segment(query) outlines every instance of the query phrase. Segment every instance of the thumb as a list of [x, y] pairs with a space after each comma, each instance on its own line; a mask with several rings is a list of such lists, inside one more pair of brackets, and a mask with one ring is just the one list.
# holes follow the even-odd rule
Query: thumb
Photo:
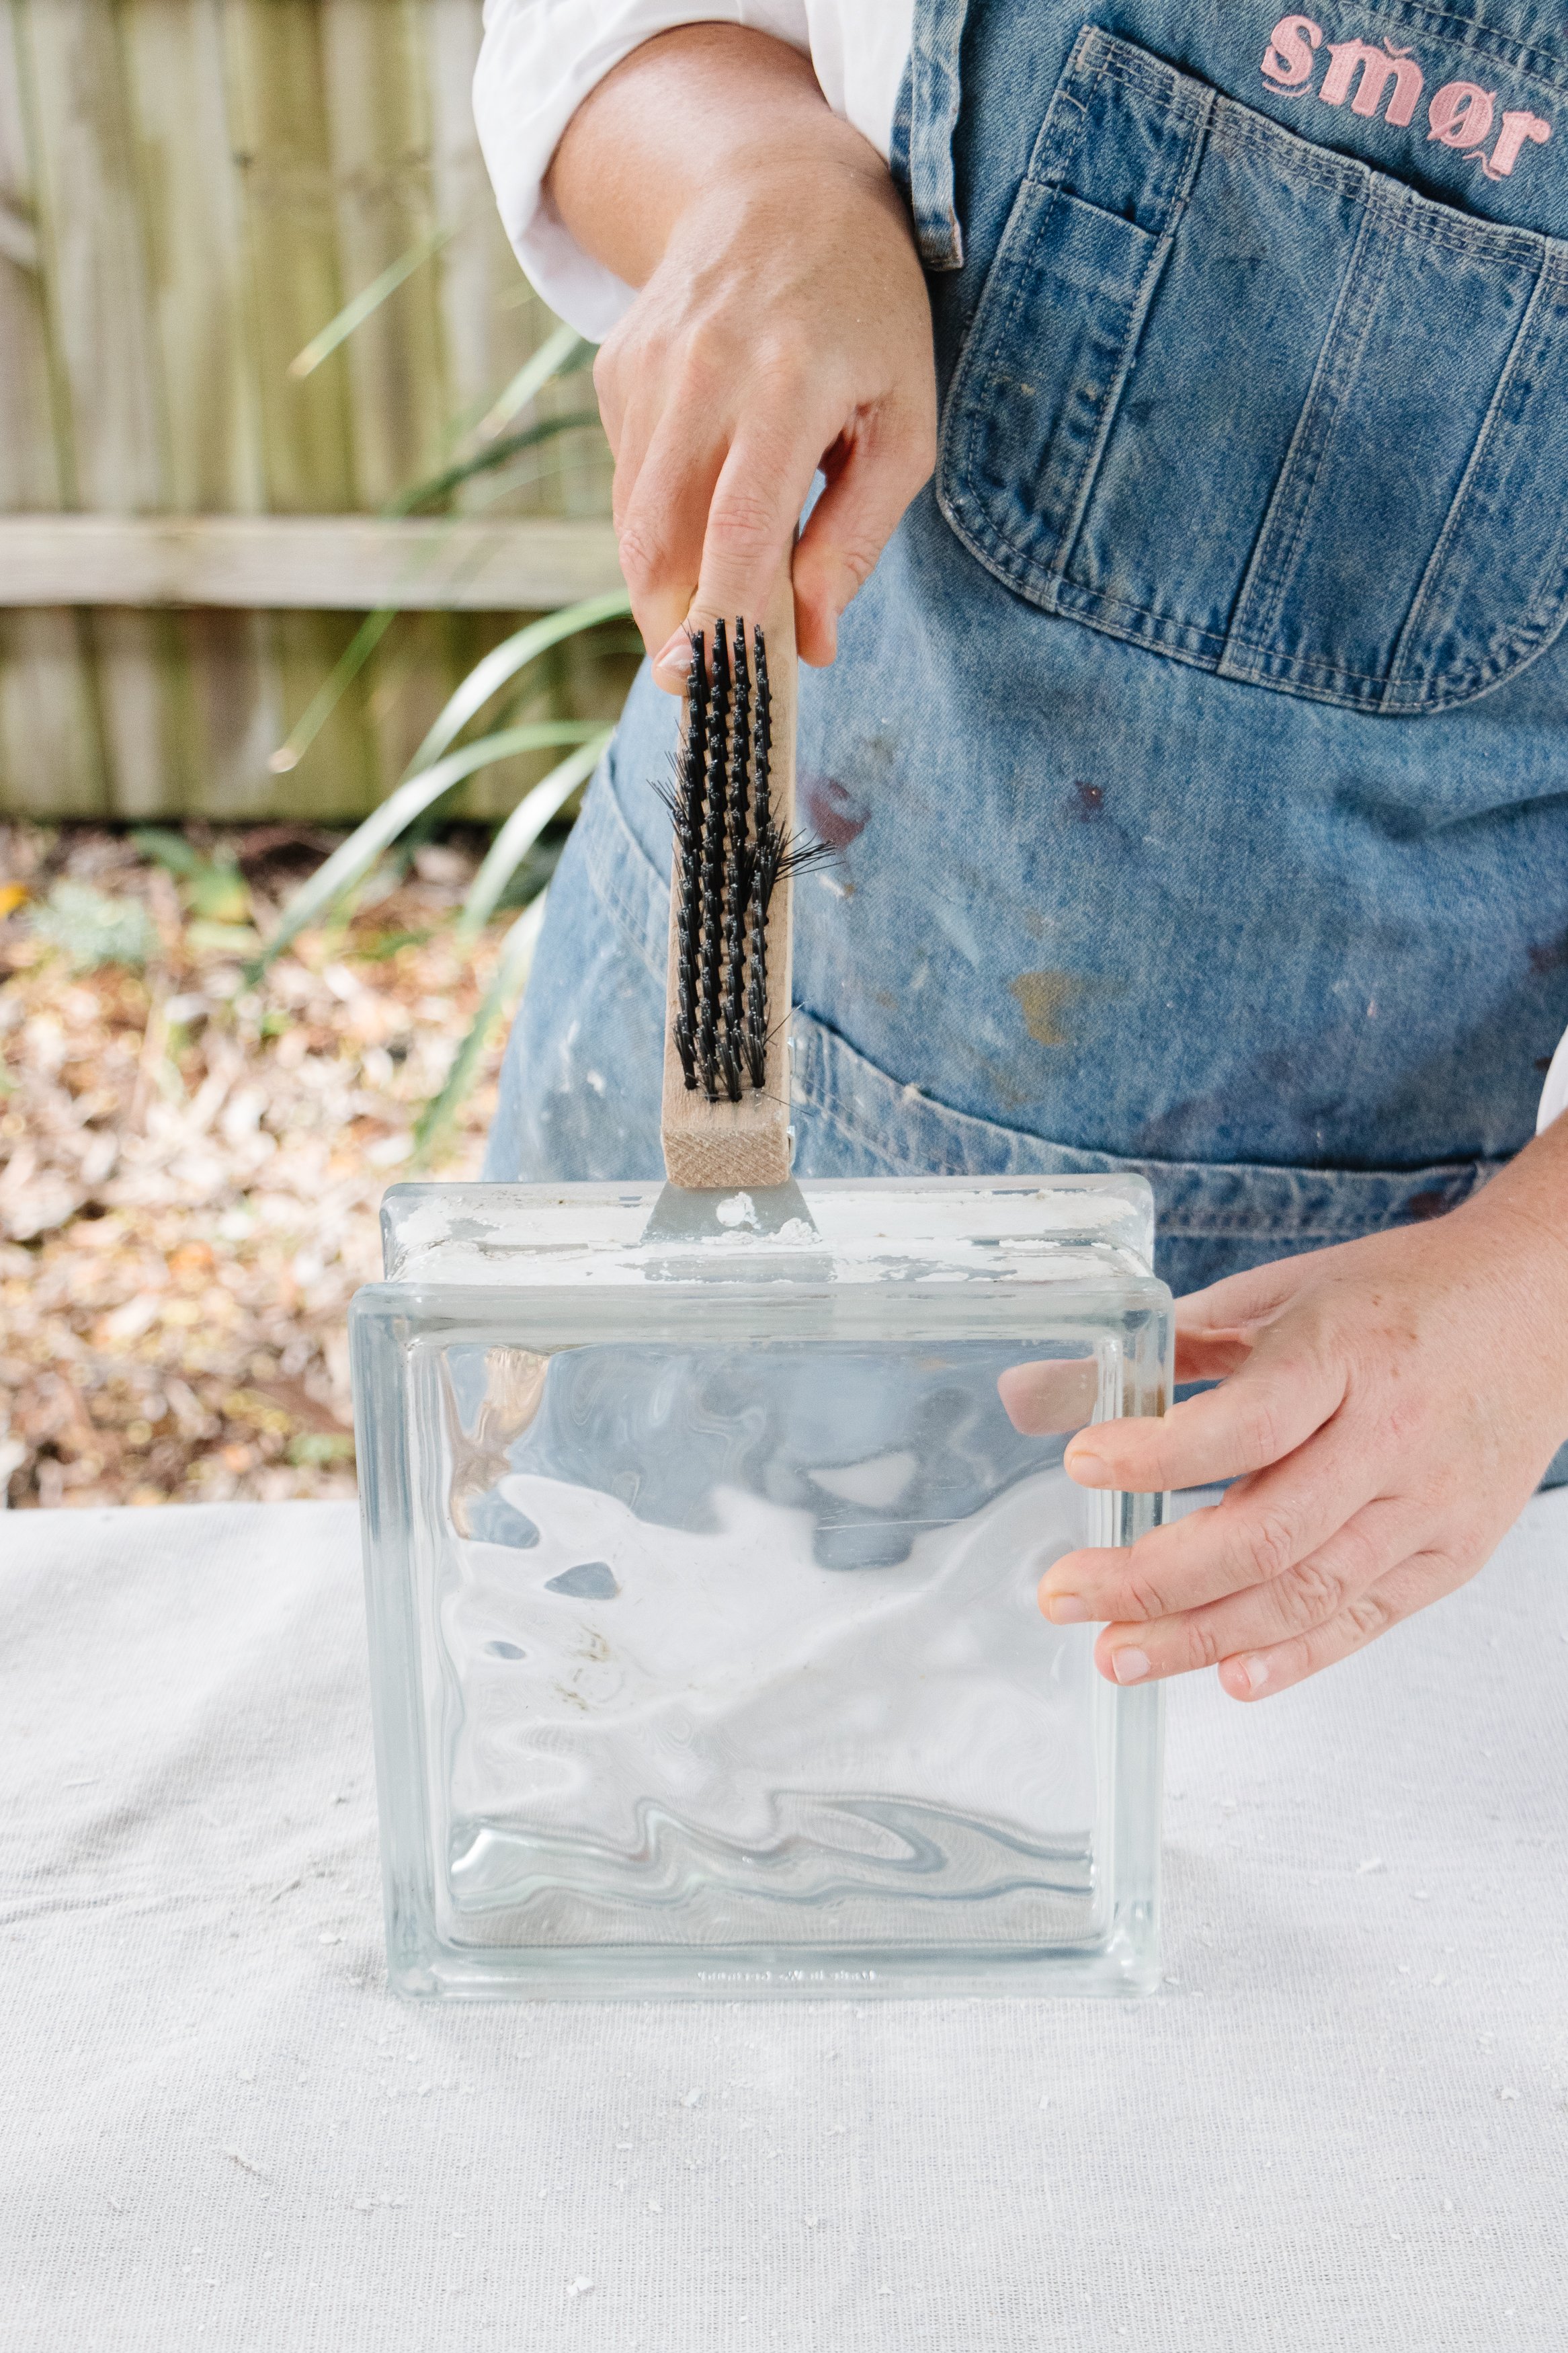
[[1266, 1327], [1297, 1289], [1300, 1271], [1295, 1261], [1277, 1261], [1225, 1279], [1176, 1302], [1175, 1377], [1179, 1383], [1226, 1378], [1237, 1372], [1252, 1354]]
[[833, 661], [839, 617], [868, 578], [910, 501], [929, 478], [935, 459], [931, 434], [922, 417], [905, 406], [889, 406], [861, 412], [821, 462], [828, 481], [804, 530], [794, 565], [798, 631], [802, 658], [818, 667]]

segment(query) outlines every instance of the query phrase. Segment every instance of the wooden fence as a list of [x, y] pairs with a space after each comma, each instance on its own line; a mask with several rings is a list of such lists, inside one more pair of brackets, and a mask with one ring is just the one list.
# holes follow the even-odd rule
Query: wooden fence
[[[571, 429], [458, 493], [454, 524], [373, 520], [473, 444], [474, 427], [555, 324], [524, 283], [500, 230], [472, 128], [469, 88], [480, 36], [481, 0], [0, 0], [0, 812], [47, 817], [353, 818], [384, 796], [457, 680], [519, 617], [615, 581], [606, 450], [595, 424]], [[612, 628], [533, 673], [517, 718], [613, 712], [627, 674], [627, 630]], [[268, 765], [354, 635], [357, 613], [380, 602], [406, 607], [298, 765]], [[367, 321], [308, 375], [289, 364], [353, 296], [419, 248], [427, 254]], [[509, 807], [540, 764], [515, 764], [478, 782], [468, 805], [478, 815]], [[546, 385], [531, 414], [542, 418], [592, 411], [590, 379], [582, 372]]]

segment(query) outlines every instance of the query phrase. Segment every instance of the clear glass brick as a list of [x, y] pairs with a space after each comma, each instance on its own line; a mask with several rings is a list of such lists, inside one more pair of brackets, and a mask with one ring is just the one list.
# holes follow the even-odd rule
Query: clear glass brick
[[1128, 1544], [1160, 1516], [1160, 1498], [1090, 1495], [1061, 1469], [1069, 1431], [1101, 1418], [1159, 1412], [1170, 1392], [1171, 1296], [1151, 1275], [1152, 1200], [1138, 1179], [810, 1183], [772, 1198], [676, 1196], [655, 1186], [401, 1186], [384, 1207], [385, 1279], [357, 1295], [353, 1327], [390, 1978], [405, 1996], [1141, 1992], [1155, 1982], [1162, 1704], [1159, 1689], [1116, 1691], [1092, 1670], [1092, 1629], [1053, 1629], [1034, 1599], [1045, 1567], [1078, 1544]]

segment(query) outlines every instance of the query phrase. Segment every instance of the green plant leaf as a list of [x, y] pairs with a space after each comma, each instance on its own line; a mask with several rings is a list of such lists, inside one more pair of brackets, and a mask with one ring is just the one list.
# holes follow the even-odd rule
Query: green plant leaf
[[454, 225], [437, 227], [417, 241], [345, 305], [289, 363], [288, 374], [296, 380], [308, 376], [395, 291], [417, 269], [441, 250], [456, 232]]
[[248, 924], [252, 912], [248, 887], [231, 853], [222, 852], [215, 859], [203, 855], [183, 835], [163, 828], [137, 828], [131, 836], [133, 845], [145, 857], [181, 880], [184, 903], [195, 915], [205, 920], [233, 925]]
[[492, 441], [552, 378], [567, 372], [574, 360], [592, 347], [571, 326], [563, 324], [545, 341], [517, 373], [477, 426], [477, 437], [482, 441]]
[[469, 1092], [484, 1045], [498, 1017], [521, 995], [526, 984], [543, 921], [548, 893], [542, 890], [509, 930], [491, 981], [438, 1094], [427, 1104], [415, 1124], [416, 1166], [426, 1158]]
[[513, 457], [570, 431], [599, 427], [598, 412], [590, 410], [542, 420], [454, 463], [387, 503], [380, 512], [390, 519], [407, 518], [423, 507], [446, 497], [468, 480], [503, 466]]
[[286, 1446], [286, 1459], [290, 1464], [300, 1467], [324, 1467], [352, 1460], [354, 1452], [354, 1441], [351, 1433], [306, 1431], [290, 1438]]
[[574, 791], [592, 775], [613, 736], [614, 729], [605, 729], [574, 752], [525, 797], [500, 828], [468, 892], [456, 934], [459, 939], [469, 938], [482, 929], [502, 897], [510, 878], [534, 842]]
[[483, 737], [412, 773], [336, 849], [294, 895], [256, 963], [247, 969], [247, 979], [254, 982], [296, 936], [368, 872], [387, 845], [436, 797], [484, 766], [527, 751], [580, 743], [603, 732], [600, 723], [563, 721], [532, 723]]
[[483, 658], [449, 699], [414, 756], [409, 771], [411, 777], [444, 753], [461, 731], [497, 691], [537, 656], [553, 646], [607, 619], [622, 617], [631, 611], [629, 593], [623, 587], [560, 609], [521, 628]]
[[142, 902], [131, 898], [113, 899], [85, 884], [63, 879], [56, 883], [45, 905], [35, 910], [30, 920], [35, 934], [65, 952], [77, 971], [89, 972], [112, 964], [138, 969], [153, 958], [159, 949], [158, 933]]
[[142, 857], [174, 875], [184, 877], [192, 874], [204, 861], [193, 845], [182, 834], [162, 828], [133, 828], [130, 838], [132, 845]]
[[273, 774], [289, 773], [302, 757], [397, 615], [399, 607], [386, 606], [368, 615], [282, 744], [272, 753], [267, 765]]
[[185, 881], [184, 893], [189, 909], [195, 917], [222, 924], [239, 925], [249, 923], [252, 911], [248, 886], [237, 867], [223, 863], [202, 862]]

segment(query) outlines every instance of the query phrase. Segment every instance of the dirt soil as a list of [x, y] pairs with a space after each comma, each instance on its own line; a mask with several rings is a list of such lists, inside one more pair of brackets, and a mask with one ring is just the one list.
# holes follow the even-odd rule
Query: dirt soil
[[[302, 937], [254, 987], [243, 970], [286, 898], [338, 839], [290, 827], [193, 835], [196, 870], [180, 874], [106, 830], [0, 826], [0, 1492], [16, 1507], [337, 1496], [354, 1491], [345, 1309], [353, 1288], [379, 1271], [377, 1209], [384, 1188], [414, 1167], [413, 1123], [439, 1090], [479, 1005], [510, 915], [500, 915], [471, 947], [453, 938], [456, 915], [483, 844], [431, 843], [373, 878], [348, 922]], [[444, 1177], [478, 1175], [505, 1030], [496, 1024], [469, 1093], [430, 1164]]]

